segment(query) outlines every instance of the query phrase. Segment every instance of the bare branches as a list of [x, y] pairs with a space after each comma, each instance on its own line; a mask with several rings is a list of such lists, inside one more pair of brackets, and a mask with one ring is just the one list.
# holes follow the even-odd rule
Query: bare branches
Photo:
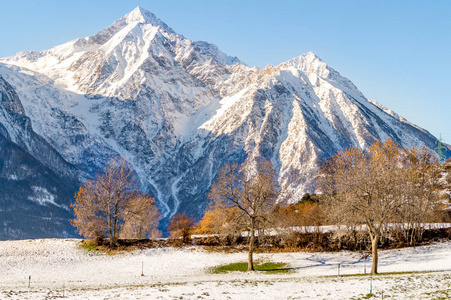
[[432, 165], [436, 163], [434, 155], [425, 149], [415, 149], [404, 150], [392, 141], [388, 141], [384, 143], [376, 142], [366, 153], [354, 148], [340, 152], [323, 164], [319, 184], [324, 194], [323, 200], [332, 222], [339, 225], [366, 224], [372, 241], [373, 253], [373, 273], [377, 273], [377, 246], [379, 239], [384, 233], [388, 223], [402, 223], [409, 222], [414, 229], [414, 222], [426, 222], [428, 216], [434, 209], [434, 203], [437, 203], [434, 190], [434, 180], [435, 176], [431, 173]]
[[274, 207], [278, 194], [278, 186], [276, 174], [269, 161], [258, 164], [254, 170], [247, 165], [240, 168], [236, 163], [223, 166], [218, 174], [217, 181], [212, 185], [208, 197], [217, 207], [235, 207], [240, 210], [242, 215], [248, 218], [255, 218], [261, 221], [265, 220], [267, 214], [271, 212]]
[[161, 236], [161, 231], [158, 230], [158, 226], [161, 216], [155, 204], [155, 199], [148, 195], [141, 193], [137, 193], [135, 197], [130, 200], [126, 207], [126, 212], [124, 215], [124, 225], [121, 230], [120, 235], [121, 238], [135, 238], [142, 239], [149, 236], [156, 238]]
[[276, 172], [269, 161], [264, 162], [257, 162], [254, 166], [248, 163], [240, 168], [237, 163], [224, 165], [219, 172], [217, 177], [217, 181], [212, 185], [208, 196], [211, 201], [214, 208], [226, 223], [219, 224], [218, 232], [224, 232], [226, 228], [234, 228], [231, 230], [240, 232], [245, 229], [249, 229], [249, 262], [248, 269], [253, 271], [253, 261], [252, 256], [254, 244], [255, 231], [264, 228], [269, 224], [270, 217], [269, 216], [274, 210], [279, 191]]

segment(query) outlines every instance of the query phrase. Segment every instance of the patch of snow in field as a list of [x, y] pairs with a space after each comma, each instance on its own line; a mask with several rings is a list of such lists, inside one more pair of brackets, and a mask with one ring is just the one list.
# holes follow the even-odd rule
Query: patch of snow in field
[[[40, 240], [6, 241], [0, 243], [0, 298], [17, 299], [42, 299], [61, 296], [63, 292], [70, 299], [103, 299], [107, 298], [148, 299], [235, 299], [360, 299], [369, 292], [371, 278], [366, 276], [337, 277], [338, 265], [340, 263], [340, 274], [363, 274], [364, 263], [359, 253], [348, 252], [330, 253], [307, 253], [303, 252], [256, 254], [256, 259], [262, 261], [268, 260], [288, 263], [293, 269], [293, 273], [283, 274], [271, 274], [242, 272], [226, 274], [210, 274], [208, 269], [214, 266], [246, 260], [247, 253], [224, 253], [208, 252], [198, 247], [149, 249], [115, 255], [106, 255], [93, 251], [89, 252], [79, 248], [79, 240], [44, 239]], [[373, 278], [373, 291], [380, 299], [382, 292], [393, 299], [435, 299], [443, 295], [451, 295], [449, 287], [451, 283], [451, 241], [427, 246], [385, 251], [380, 251], [380, 272], [420, 271], [425, 272], [393, 275], [380, 275]], [[28, 277], [31, 276], [31, 286], [28, 290]], [[367, 260], [366, 265], [368, 271], [371, 262]], [[144, 276], [141, 275], [143, 265]]]

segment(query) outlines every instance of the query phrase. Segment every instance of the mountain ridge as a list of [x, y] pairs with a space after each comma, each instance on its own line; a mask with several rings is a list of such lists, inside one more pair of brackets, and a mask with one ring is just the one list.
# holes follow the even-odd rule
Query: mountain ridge
[[206, 194], [221, 165], [229, 162], [263, 158], [271, 160], [277, 169], [283, 197], [296, 201], [306, 192], [314, 192], [316, 173], [320, 162], [339, 151], [352, 146], [364, 150], [378, 140], [393, 139], [403, 147], [422, 146], [434, 149], [435, 137], [375, 102], [369, 102], [351, 81], [329, 66], [311, 51], [276, 66], [269, 65], [264, 68], [249, 67], [235, 57], [227, 56], [217, 46], [204, 42], [193, 42], [176, 33], [151, 13], [139, 7], [91, 37], [77, 39], [41, 52], [22, 52], [8, 58], [0, 58], [0, 75], [14, 89], [34, 132], [42, 138], [42, 145], [47, 144], [59, 154], [63, 160], [76, 171], [68, 177], [83, 181], [93, 177], [111, 157], [122, 156], [130, 162], [140, 180], [142, 189], [153, 194], [166, 221], [179, 210], [200, 216], [206, 205]]

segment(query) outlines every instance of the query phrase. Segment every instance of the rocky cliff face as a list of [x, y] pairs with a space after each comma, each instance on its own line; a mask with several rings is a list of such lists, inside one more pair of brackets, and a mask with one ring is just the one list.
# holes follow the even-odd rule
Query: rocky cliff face
[[[0, 74], [10, 85], [5, 91], [16, 91], [15, 99], [2, 107], [14, 111], [28, 122], [27, 128], [32, 128], [40, 142], [32, 144], [29, 139], [17, 139], [26, 129], [5, 119], [0, 119], [12, 141], [58, 176], [83, 180], [92, 177], [111, 156], [121, 155], [130, 162], [140, 178], [143, 188], [151, 192], [157, 199], [162, 213], [168, 218], [180, 209], [198, 215], [205, 207], [205, 195], [220, 166], [227, 162], [260, 157], [272, 160], [278, 171], [283, 194], [295, 201], [304, 193], [313, 191], [315, 174], [321, 161], [340, 150], [353, 146], [364, 149], [378, 140], [392, 139], [404, 146], [424, 146], [434, 149], [436, 139], [426, 131], [412, 124], [373, 101], [368, 101], [350, 81], [331, 68], [311, 52], [276, 66], [268, 66], [262, 69], [248, 67], [237, 58], [227, 56], [211, 43], [190, 41], [175, 32], [151, 13], [139, 7], [94, 36], [78, 39], [42, 52], [24, 52], [0, 60]], [[59, 158], [47, 160], [41, 155], [47, 152]], [[49, 151], [38, 150], [45, 144]]]
[[18, 96], [12, 87], [0, 76], [0, 189], [1, 193], [0, 200], [0, 239], [39, 237], [46, 237], [51, 236], [60, 237], [73, 236], [73, 230], [67, 222], [72, 215], [69, 207], [79, 182], [76, 169], [65, 161], [45, 140], [33, 131], [30, 120], [25, 113]]

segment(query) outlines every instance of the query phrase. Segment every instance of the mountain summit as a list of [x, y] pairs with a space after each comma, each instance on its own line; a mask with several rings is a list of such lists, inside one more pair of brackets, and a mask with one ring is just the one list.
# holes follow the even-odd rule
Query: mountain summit
[[[19, 200], [12, 194], [6, 198], [0, 217], [13, 219], [20, 210], [9, 210], [19, 202], [36, 212], [34, 228], [49, 228], [39, 221], [52, 209], [52, 216], [61, 220], [59, 227], [37, 233], [9, 223], [0, 224], [4, 238], [21, 238], [33, 236], [72, 236], [66, 210], [73, 199], [73, 188], [63, 189], [67, 182], [79, 183], [94, 176], [112, 156], [122, 156], [131, 163], [144, 189], [153, 194], [166, 220], [180, 210], [199, 216], [206, 206], [205, 196], [220, 167], [227, 162], [264, 158], [272, 161], [277, 168], [283, 197], [297, 202], [305, 192], [314, 192], [316, 173], [321, 162], [339, 151], [352, 146], [364, 150], [375, 142], [391, 139], [406, 147], [424, 146], [434, 150], [436, 138], [374, 102], [368, 101], [355, 85], [310, 52], [276, 66], [269, 65], [262, 69], [249, 67], [237, 58], [226, 55], [214, 45], [206, 42], [191, 41], [176, 33], [150, 12], [139, 7], [93, 36], [77, 39], [41, 52], [31, 51], [0, 59], [0, 109], [0, 133], [11, 150], [8, 155], [0, 152], [0, 162], [6, 161], [14, 165], [0, 170], [0, 184], [23, 184], [28, 196]], [[20, 181], [15, 167], [32, 169], [39, 165], [47, 167], [47, 175]], [[27, 164], [21, 164], [10, 155], [24, 152], [28, 157]], [[51, 175], [52, 184], [46, 184], [41, 179]], [[11, 113], [11, 107], [15, 107], [16, 113]]]
[[154, 14], [147, 10], [143, 8], [138, 6], [134, 10], [127, 14], [122, 18], [117, 21], [119, 22], [125, 19], [125, 21], [129, 24], [137, 22], [140, 23], [152, 24], [154, 26], [163, 28], [168, 31], [174, 33], [173, 30], [168, 27], [164, 22], [157, 18]]
[[103, 44], [110, 38], [121, 30], [128, 26], [135, 26], [139, 24], [145, 24], [150, 25], [153, 27], [159, 28], [164, 31], [170, 33], [176, 33], [162, 21], [156, 17], [153, 13], [138, 6], [132, 11], [116, 21], [112, 25], [101, 31], [93, 37], [99, 44]]

